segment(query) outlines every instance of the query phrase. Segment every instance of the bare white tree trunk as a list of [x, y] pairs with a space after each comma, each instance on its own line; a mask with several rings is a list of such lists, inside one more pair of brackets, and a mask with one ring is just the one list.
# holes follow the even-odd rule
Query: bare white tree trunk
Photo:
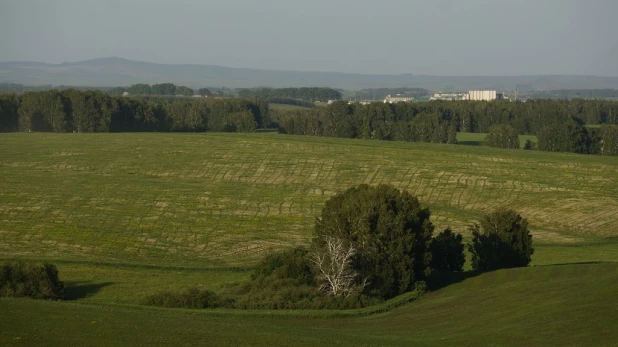
[[328, 294], [336, 296], [343, 295], [347, 297], [355, 292], [360, 291], [368, 284], [365, 279], [360, 285], [356, 284], [358, 273], [352, 269], [352, 258], [356, 253], [356, 249], [355, 245], [351, 243], [347, 245], [342, 239], [334, 238], [330, 236], [324, 236], [324, 249], [315, 251], [311, 255], [311, 260], [316, 266], [319, 273], [318, 278], [321, 282], [320, 289]]

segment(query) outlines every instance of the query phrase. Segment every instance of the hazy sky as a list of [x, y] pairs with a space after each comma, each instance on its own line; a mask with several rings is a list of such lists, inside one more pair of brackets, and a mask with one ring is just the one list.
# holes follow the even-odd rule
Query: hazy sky
[[398, 74], [403, 73], [449, 75], [588, 74], [618, 77], [618, 0], [418, 0], [371, 1], [365, 0], [216, 0], [166, 0], [0, 0], [0, 61], [24, 60], [57, 63], [112, 56], [159, 63], [215, 64], [225, 66], [290, 70]]

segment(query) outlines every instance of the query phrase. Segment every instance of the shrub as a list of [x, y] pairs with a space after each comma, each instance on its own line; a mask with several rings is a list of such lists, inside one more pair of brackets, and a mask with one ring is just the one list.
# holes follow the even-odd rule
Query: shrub
[[536, 144], [529, 139], [528, 138], [525, 142], [523, 149], [526, 150], [535, 150], [536, 148]]
[[217, 294], [209, 290], [201, 289], [196, 287], [192, 287], [181, 291], [174, 291], [166, 290], [159, 292], [147, 297], [142, 301], [146, 305], [157, 306], [169, 308], [185, 308], [198, 309], [219, 307], [221, 303]]
[[63, 296], [64, 285], [59, 279], [57, 267], [48, 263], [25, 262], [21, 261], [19, 262], [11, 262], [0, 265], [0, 297], [28, 297], [40, 299], [59, 299]]
[[339, 309], [360, 308], [380, 301], [358, 293], [344, 297], [335, 298], [321, 293], [316, 284], [308, 250], [301, 247], [267, 255], [256, 267], [251, 276], [251, 280], [222, 289], [219, 294], [224, 307], [240, 309]]
[[251, 281], [227, 288], [223, 291], [222, 295], [229, 298], [229, 307], [247, 309], [281, 309], [302, 308], [309, 302], [319, 295], [314, 279], [313, 271], [308, 255], [308, 250], [298, 247], [293, 249], [267, 255], [256, 267], [251, 275]]
[[534, 250], [532, 246], [532, 236], [528, 229], [528, 223], [526, 219], [521, 217], [516, 211], [510, 209], [498, 208], [498, 209], [486, 215], [480, 220], [480, 224], [475, 224], [470, 227], [473, 238], [472, 242], [469, 246], [469, 250], [472, 254], [472, 269], [479, 271], [489, 271], [502, 268], [524, 267], [530, 263]]
[[251, 276], [252, 281], [256, 281], [266, 278], [291, 279], [300, 284], [309, 285], [315, 285], [313, 272], [311, 263], [308, 257], [308, 250], [298, 247], [293, 249], [267, 255], [256, 267]]
[[383, 299], [390, 298], [413, 289], [416, 281], [423, 280], [430, 272], [429, 264], [431, 257], [428, 247], [433, 229], [428, 208], [422, 207], [417, 198], [405, 191], [401, 191], [389, 185], [370, 186], [361, 185], [335, 195], [326, 202], [320, 218], [316, 220], [315, 230], [316, 234], [313, 243], [314, 249], [324, 249], [327, 237], [340, 239], [355, 247], [355, 253], [351, 263], [353, 269], [358, 275], [359, 282], [368, 281], [365, 293]]
[[430, 265], [432, 269], [451, 271], [462, 271], [465, 260], [463, 240], [462, 235], [453, 233], [451, 229], [447, 228], [433, 239], [430, 246], [431, 256], [432, 254]]
[[515, 149], [519, 148], [519, 140], [517, 130], [511, 126], [507, 124], [497, 124], [491, 126], [484, 142], [489, 146], [503, 148], [508, 148]]
[[245, 111], [243, 112], [239, 112], [233, 113], [226, 115], [224, 119], [225, 123], [223, 131], [227, 132], [255, 132], [257, 127], [257, 123], [253, 114], [249, 111]]

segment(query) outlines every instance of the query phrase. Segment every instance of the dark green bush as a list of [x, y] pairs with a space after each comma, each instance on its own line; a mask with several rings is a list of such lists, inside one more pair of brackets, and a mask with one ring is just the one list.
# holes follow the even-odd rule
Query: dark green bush
[[485, 139], [485, 144], [489, 146], [503, 148], [508, 148], [515, 149], [519, 148], [519, 139], [517, 130], [508, 124], [496, 124], [489, 127], [489, 132]]
[[451, 229], [447, 228], [433, 239], [430, 248], [432, 256], [430, 264], [431, 269], [451, 271], [462, 271], [465, 260], [463, 240], [462, 235], [453, 233]]
[[219, 294], [225, 301], [225, 307], [241, 309], [338, 309], [360, 308], [379, 302], [380, 300], [357, 294], [346, 297], [332, 297], [321, 293], [315, 282], [312, 264], [309, 259], [309, 251], [303, 248], [297, 248], [267, 255], [256, 267], [249, 281], [222, 289]]
[[377, 186], [359, 185], [332, 197], [326, 202], [320, 218], [316, 220], [314, 245], [315, 249], [322, 249], [327, 237], [340, 239], [355, 246], [356, 250], [352, 263], [353, 270], [358, 273], [358, 281], [368, 280], [368, 284], [365, 288], [365, 294], [383, 299], [388, 299], [412, 290], [415, 282], [425, 279], [430, 273], [431, 254], [428, 249], [433, 230], [429, 209], [422, 206], [418, 199], [408, 192], [400, 190], [390, 185], [381, 185]]
[[472, 268], [476, 271], [490, 271], [503, 268], [526, 267], [530, 262], [534, 250], [532, 246], [532, 236], [528, 229], [528, 223], [526, 219], [521, 217], [516, 211], [504, 208], [499, 208], [494, 211], [486, 215], [480, 220], [480, 224], [475, 224], [470, 227], [473, 238], [472, 243], [467, 247], [472, 254]]
[[535, 150], [536, 148], [536, 144], [529, 139], [528, 138], [525, 142], [523, 150]]
[[0, 265], [0, 297], [28, 297], [40, 299], [59, 299], [63, 296], [64, 284], [59, 280], [57, 267], [48, 263], [41, 263], [20, 261], [7, 263]]
[[272, 279], [290, 279], [295, 281], [299, 284], [310, 285], [315, 285], [312, 264], [309, 259], [307, 249], [300, 247], [293, 249], [267, 255], [256, 267], [251, 276], [251, 280], [255, 281], [269, 277]]
[[319, 295], [314, 279], [312, 265], [308, 257], [308, 250], [300, 247], [267, 255], [256, 267], [251, 276], [251, 280], [223, 290], [221, 294], [231, 299], [229, 301], [232, 308], [253, 309], [289, 309], [302, 307]]

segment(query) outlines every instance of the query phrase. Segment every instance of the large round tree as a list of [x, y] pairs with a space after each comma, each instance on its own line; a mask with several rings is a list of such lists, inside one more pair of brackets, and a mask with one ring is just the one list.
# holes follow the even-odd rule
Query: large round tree
[[479, 271], [489, 271], [503, 268], [526, 267], [530, 262], [534, 250], [532, 246], [532, 236], [528, 229], [528, 221], [512, 209], [499, 208], [479, 219], [479, 224], [475, 224], [470, 227], [473, 238], [472, 243], [468, 246], [469, 250], [472, 254], [472, 269]]
[[326, 202], [321, 215], [316, 221], [314, 245], [315, 249], [324, 249], [329, 242], [343, 242], [347, 248], [343, 247], [349, 257], [348, 275], [353, 274], [357, 277], [357, 281], [366, 284], [364, 291], [368, 294], [386, 299], [412, 290], [415, 282], [424, 279], [430, 272], [429, 266], [431, 255], [428, 249], [433, 230], [429, 210], [422, 207], [417, 198], [405, 191], [401, 191], [390, 185], [369, 186], [363, 184], [335, 195]]

